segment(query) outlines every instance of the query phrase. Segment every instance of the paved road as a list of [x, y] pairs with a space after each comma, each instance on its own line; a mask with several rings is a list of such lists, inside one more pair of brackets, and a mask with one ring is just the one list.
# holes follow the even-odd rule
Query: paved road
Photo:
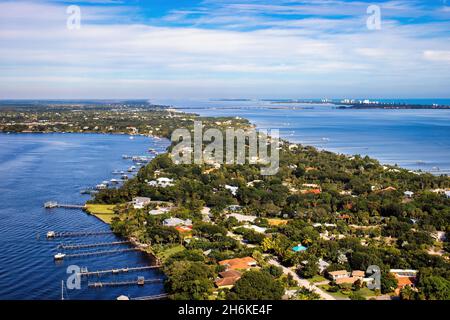
[[274, 259], [267, 261], [271, 264], [282, 268], [284, 274], [291, 274], [293, 278], [298, 284], [300, 287], [304, 287], [318, 294], [322, 299], [327, 300], [335, 300], [337, 299], [316, 286], [311, 284], [310, 282], [304, 279], [301, 279], [297, 274], [297, 273], [286, 267], [282, 265], [277, 261]]

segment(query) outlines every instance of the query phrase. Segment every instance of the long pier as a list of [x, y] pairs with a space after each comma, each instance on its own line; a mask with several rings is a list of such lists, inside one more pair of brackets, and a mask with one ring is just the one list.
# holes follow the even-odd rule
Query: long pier
[[44, 203], [44, 207], [47, 209], [59, 208], [72, 209], [85, 209], [86, 206], [85, 205], [73, 204], [61, 204], [57, 202], [51, 201]]
[[130, 241], [118, 241], [114, 242], [97, 243], [89, 244], [82, 244], [78, 245], [60, 244], [58, 247], [58, 248], [68, 250], [81, 249], [86, 248], [90, 248], [106, 246], [111, 246], [120, 245], [129, 244], [132, 242]]
[[161, 300], [169, 297], [169, 294], [158, 294], [160, 295], [145, 296], [133, 298], [130, 299], [133, 300], [138, 300], [142, 301], [147, 300]]
[[92, 271], [93, 272], [86, 271], [78, 273], [79, 276], [87, 276], [85, 277], [94, 276], [99, 276], [107, 274], [114, 274], [125, 273], [141, 271], [156, 269], [160, 268], [162, 267], [158, 265], [156, 266], [151, 266], [133, 267], [117, 268], [108, 270], [104, 270]]
[[128, 252], [134, 251], [138, 251], [141, 249], [135, 248], [126, 248], [128, 249], [109, 250], [103, 251], [89, 252], [85, 252], [73, 254], [68, 254], [63, 257], [66, 258], [72, 258], [85, 257], [97, 255], [101, 255], [117, 253]]
[[97, 236], [111, 234], [113, 233], [110, 231], [96, 231], [76, 232], [57, 232], [49, 231], [47, 234], [47, 238], [67, 237], [74, 237], [93, 236]]
[[146, 284], [148, 284], [159, 283], [163, 281], [163, 279], [149, 279], [147, 280], [142, 277], [140, 277], [136, 280], [132, 280], [115, 282], [89, 282], [88, 285], [89, 288], [98, 288], [116, 286], [124, 286], [137, 285], [142, 286]]

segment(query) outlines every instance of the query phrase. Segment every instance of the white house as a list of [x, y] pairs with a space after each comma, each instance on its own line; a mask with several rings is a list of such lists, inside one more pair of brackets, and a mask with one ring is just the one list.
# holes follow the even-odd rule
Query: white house
[[192, 226], [192, 221], [189, 219], [185, 220], [177, 218], [169, 218], [163, 221], [163, 225], [168, 227], [185, 226]]
[[233, 213], [226, 216], [228, 217], [232, 217], [236, 218], [239, 222], [253, 222], [258, 218], [255, 216], [245, 215], [241, 214]]
[[404, 191], [404, 195], [408, 198], [412, 198], [414, 195], [414, 193], [410, 191], [406, 191], [405, 193]]
[[450, 191], [446, 191], [444, 192], [447, 198], [450, 198]]
[[147, 205], [151, 203], [151, 199], [146, 197], [135, 197], [132, 202], [134, 209], [142, 209]]
[[249, 229], [250, 229], [256, 232], [264, 234], [266, 232], [267, 228], [261, 227], [254, 225], [245, 225], [242, 227]]
[[336, 271], [333, 271], [328, 273], [332, 279], [332, 280], [336, 281], [336, 280], [349, 277], [349, 272], [345, 270], [340, 270]]
[[149, 211], [149, 214], [152, 215], [161, 215], [166, 213], [170, 211], [171, 209], [172, 208], [163, 207], [161, 208], [157, 208]]
[[319, 272], [322, 273], [329, 267], [330, 263], [329, 263], [322, 259], [320, 259], [318, 263], [319, 268]]
[[237, 194], [237, 192], [239, 188], [234, 186], [226, 185], [225, 184], [225, 189], [229, 190], [233, 196], [236, 196]]
[[164, 188], [169, 187], [175, 185], [173, 184], [174, 180], [169, 178], [163, 177], [162, 177], [155, 180], [149, 181], [148, 184], [149, 186], [156, 187], [160, 187]]

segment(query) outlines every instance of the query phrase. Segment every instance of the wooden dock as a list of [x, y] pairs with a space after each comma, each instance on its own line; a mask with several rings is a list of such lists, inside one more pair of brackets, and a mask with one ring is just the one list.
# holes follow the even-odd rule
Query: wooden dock
[[58, 248], [68, 250], [81, 249], [86, 248], [90, 248], [106, 246], [111, 246], [120, 245], [131, 244], [131, 241], [117, 241], [115, 242], [96, 243], [88, 244], [73, 245], [69, 244], [60, 244], [58, 247]]
[[108, 270], [101, 270], [89, 272], [90, 271], [83, 271], [77, 274], [80, 276], [84, 276], [86, 277], [93, 276], [99, 276], [107, 274], [116, 274], [133, 272], [150, 270], [154, 269], [158, 269], [162, 267], [159, 265], [155, 265], [157, 266], [150, 266], [134, 267], [116, 268]]
[[[93, 236], [97, 236], [111, 234], [113, 233], [110, 231], [87, 231], [85, 232], [50, 232], [47, 234], [47, 238], [54, 238], [61, 237], [59, 238], [68, 237], [76, 237]], [[51, 234], [51, 236], [48, 235]]]
[[85, 205], [71, 204], [61, 204], [57, 202], [53, 201], [49, 201], [44, 204], [44, 207], [47, 209], [59, 208], [72, 209], [85, 209]]
[[131, 298], [131, 300], [138, 300], [142, 301], [149, 300], [160, 300], [165, 299], [169, 297], [169, 294], [158, 294], [160, 295], [145, 296], [141, 297]]
[[75, 258], [93, 256], [98, 255], [102, 255], [118, 253], [129, 252], [135, 251], [139, 251], [141, 249], [135, 248], [128, 248], [126, 249], [110, 250], [102, 251], [88, 252], [84, 252], [72, 254], [68, 254], [63, 257], [66, 258]]
[[108, 287], [127, 286], [136, 285], [143, 286], [147, 284], [150, 284], [159, 283], [163, 281], [163, 279], [144, 279], [144, 277], [139, 277], [135, 280], [131, 280], [114, 282], [89, 282], [88, 285], [89, 288], [99, 288]]

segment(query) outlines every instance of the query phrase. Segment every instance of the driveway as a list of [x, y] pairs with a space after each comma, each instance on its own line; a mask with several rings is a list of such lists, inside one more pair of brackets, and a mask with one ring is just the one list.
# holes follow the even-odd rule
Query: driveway
[[279, 267], [282, 268], [284, 274], [290, 274], [300, 287], [303, 287], [308, 289], [316, 293], [324, 300], [335, 300], [337, 299], [316, 286], [311, 284], [309, 281], [300, 278], [297, 273], [286, 267], [280, 264], [277, 260], [273, 259], [269, 259], [268, 263]]

